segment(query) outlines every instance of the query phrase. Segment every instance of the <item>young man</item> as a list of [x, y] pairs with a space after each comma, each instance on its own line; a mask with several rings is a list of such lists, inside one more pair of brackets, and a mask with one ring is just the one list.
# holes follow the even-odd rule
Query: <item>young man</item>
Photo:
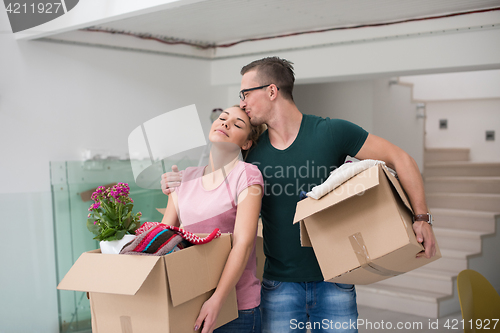
[[[260, 138], [259, 142], [247, 157], [247, 162], [256, 164], [264, 175], [265, 186], [261, 212], [263, 223], [264, 249], [266, 260], [261, 295], [262, 329], [266, 333], [300, 332], [309, 322], [318, 329], [311, 330], [316, 333], [324, 328], [343, 327], [343, 332], [358, 332], [353, 324], [357, 319], [356, 293], [353, 285], [336, 284], [325, 282], [312, 248], [300, 246], [299, 224], [292, 224], [300, 190], [308, 191], [326, 179], [329, 172], [343, 164], [347, 155], [360, 159], [372, 159], [385, 161], [388, 166], [396, 171], [403, 187], [408, 195], [416, 216], [413, 228], [419, 241], [424, 243], [425, 252], [418, 255], [430, 258], [435, 254], [435, 241], [430, 224], [422, 220], [428, 219], [423, 183], [419, 170], [413, 158], [401, 149], [380, 137], [370, 134], [358, 126], [347, 121], [304, 115], [297, 108], [293, 100], [294, 72], [290, 61], [274, 57], [257, 60], [243, 67], [240, 96], [240, 106], [246, 111], [253, 125], [267, 124], [268, 129]], [[322, 325], [313, 323], [329, 323]]]

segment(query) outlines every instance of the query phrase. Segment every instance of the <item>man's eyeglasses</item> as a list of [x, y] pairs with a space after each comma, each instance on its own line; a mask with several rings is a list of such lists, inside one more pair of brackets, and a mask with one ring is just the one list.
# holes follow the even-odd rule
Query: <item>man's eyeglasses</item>
[[[260, 89], [265, 88], [271, 85], [272, 84], [269, 84], [265, 85], [257, 87], [246, 89], [244, 89], [239, 92], [239, 97], [243, 102], [245, 99], [245, 93], [247, 93], [247, 92]], [[279, 87], [275, 87], [277, 88], [278, 91], [279, 89]]]

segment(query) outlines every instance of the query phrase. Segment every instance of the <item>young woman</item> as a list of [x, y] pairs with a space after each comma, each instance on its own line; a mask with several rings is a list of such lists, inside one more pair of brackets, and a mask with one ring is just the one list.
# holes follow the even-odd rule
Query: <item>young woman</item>
[[[204, 304], [194, 325], [195, 332], [203, 326], [202, 333], [218, 332], [243, 333], [260, 332], [260, 283], [256, 276], [256, 265], [255, 246], [257, 227], [263, 192], [263, 178], [257, 166], [241, 161], [241, 153], [247, 150], [254, 144], [263, 129], [252, 126], [246, 113], [237, 106], [225, 109], [213, 123], [208, 137], [212, 143], [208, 166], [188, 168], [181, 173], [182, 182], [169, 196], [168, 204], [162, 223], [178, 226], [182, 223], [184, 229], [191, 232], [202, 233], [212, 232], [217, 227], [222, 233], [233, 233], [233, 246], [215, 292]], [[217, 317], [224, 302], [231, 289], [236, 286], [239, 317], [214, 331]], [[162, 189], [164, 187], [167, 178], [162, 178]]]

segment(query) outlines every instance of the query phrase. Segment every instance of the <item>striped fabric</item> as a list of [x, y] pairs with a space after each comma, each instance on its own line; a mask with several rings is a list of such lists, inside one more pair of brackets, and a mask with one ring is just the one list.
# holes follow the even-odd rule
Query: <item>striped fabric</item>
[[145, 222], [136, 232], [137, 237], [132, 241], [125, 245], [120, 252], [120, 254], [156, 255], [159, 256], [168, 254], [174, 252], [192, 245], [208, 243], [214, 238], [218, 238], [221, 234], [220, 229], [215, 229], [211, 234], [204, 238], [201, 238], [194, 234], [173, 226], [169, 226], [161, 223], [153, 222]]

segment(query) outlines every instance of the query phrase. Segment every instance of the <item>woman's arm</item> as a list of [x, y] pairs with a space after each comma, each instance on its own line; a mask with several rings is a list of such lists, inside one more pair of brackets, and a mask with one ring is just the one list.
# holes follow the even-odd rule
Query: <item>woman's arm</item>
[[229, 293], [239, 280], [247, 264], [247, 262], [253, 248], [257, 231], [258, 220], [261, 206], [262, 194], [262, 187], [259, 185], [252, 185], [240, 193], [238, 197], [238, 204], [234, 231], [233, 236], [233, 245], [219, 282], [214, 294], [205, 302], [195, 323], [195, 330], [199, 329], [203, 322], [203, 328], [202, 333], [212, 333], [214, 329], [219, 312]]
[[176, 208], [177, 198], [177, 193], [175, 192], [171, 192], [168, 196], [168, 201], [166, 209], [162, 220], [161, 223], [168, 225], [179, 227], [180, 224]]

